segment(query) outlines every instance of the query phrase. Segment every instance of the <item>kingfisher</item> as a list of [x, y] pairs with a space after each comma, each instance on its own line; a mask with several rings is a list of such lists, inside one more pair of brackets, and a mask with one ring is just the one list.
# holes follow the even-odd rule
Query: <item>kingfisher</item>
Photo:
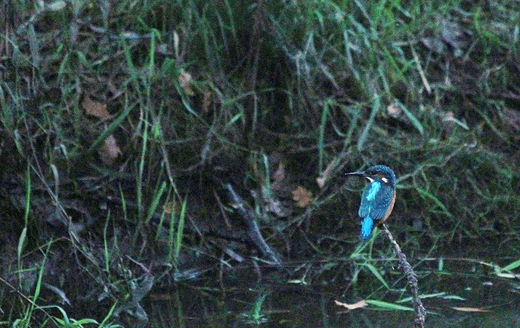
[[392, 169], [384, 165], [371, 166], [367, 171], [345, 173], [346, 175], [355, 176], [360, 176], [365, 178], [371, 183], [364, 189], [358, 214], [361, 219], [361, 231], [360, 235], [363, 240], [370, 239], [375, 224], [380, 225], [384, 223], [391, 214], [396, 198], [396, 176]]

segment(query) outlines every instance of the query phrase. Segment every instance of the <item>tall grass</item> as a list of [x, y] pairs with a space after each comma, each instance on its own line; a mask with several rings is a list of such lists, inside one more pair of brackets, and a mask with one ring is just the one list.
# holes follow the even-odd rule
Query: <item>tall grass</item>
[[[202, 255], [213, 261], [230, 255], [230, 263], [252, 252], [245, 246], [224, 246], [210, 238], [230, 233], [232, 241], [244, 239], [217, 181], [232, 182], [254, 209], [267, 240], [294, 260], [326, 259], [331, 262], [313, 271], [318, 276], [332, 275], [330, 268], [346, 262], [359, 289], [368, 280], [372, 292], [392, 292], [395, 285], [388, 269], [391, 250], [378, 243], [357, 247], [357, 199], [343, 190], [357, 188], [337, 179], [345, 168], [357, 168], [380, 163], [388, 164], [399, 174], [398, 199], [390, 226], [415, 254], [433, 254], [440, 244], [480, 240], [484, 245], [499, 245], [497, 254], [507, 254], [518, 245], [519, 180], [518, 159], [518, 74], [520, 12], [515, 1], [492, 2], [442, 1], [427, 2], [309, 1], [130, 1], [29, 3], [21, 1], [0, 4], [0, 107], [1, 181], [4, 185], [0, 205], [4, 209], [2, 277], [15, 279], [20, 308], [12, 307], [18, 324], [43, 323], [35, 319], [42, 300], [48, 301], [49, 325], [87, 325], [89, 319], [73, 321], [72, 315], [110, 323], [136, 281], [149, 275], [171, 282]], [[40, 297], [42, 283], [52, 280], [71, 299], [88, 299], [97, 305], [72, 314], [57, 306], [60, 296]], [[312, 202], [304, 209], [296, 207], [290, 198], [297, 185], [312, 191]], [[89, 114], [83, 103], [86, 96], [107, 107], [108, 119]], [[114, 138], [118, 154], [110, 163], [102, 160], [108, 138]], [[36, 282], [24, 290], [25, 272], [40, 262]], [[251, 316], [255, 322], [262, 322], [262, 296]], [[344, 262], [337, 261], [338, 251], [350, 254]], [[69, 283], [69, 276], [84, 282], [83, 286]], [[324, 178], [325, 186], [316, 186], [316, 177]], [[279, 156], [281, 165], [273, 166], [273, 158]], [[285, 177], [276, 181], [275, 172]]]

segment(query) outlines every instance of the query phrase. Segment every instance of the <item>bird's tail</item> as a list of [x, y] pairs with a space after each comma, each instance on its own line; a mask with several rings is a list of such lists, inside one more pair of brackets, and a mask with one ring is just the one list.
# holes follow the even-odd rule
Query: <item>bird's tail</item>
[[369, 217], [364, 217], [361, 223], [361, 234], [360, 234], [362, 239], [365, 240], [369, 239], [372, 233], [374, 223], [373, 219]]

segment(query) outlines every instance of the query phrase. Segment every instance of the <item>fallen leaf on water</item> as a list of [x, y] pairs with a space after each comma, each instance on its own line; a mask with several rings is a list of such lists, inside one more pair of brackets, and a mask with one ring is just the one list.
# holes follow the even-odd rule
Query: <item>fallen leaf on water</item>
[[344, 307], [350, 310], [352, 310], [365, 307], [366, 305], [366, 304], [365, 300], [362, 300], [356, 303], [352, 304], [348, 304], [340, 302], [335, 300], [335, 303], [336, 305]]
[[123, 155], [121, 150], [117, 144], [117, 142], [113, 135], [109, 135], [105, 140], [103, 145], [98, 151], [98, 153], [103, 163], [108, 165], [112, 164], [119, 155]]
[[489, 310], [479, 308], [463, 307], [454, 307], [452, 308], [458, 311], [465, 312], [492, 312]]
[[292, 191], [292, 195], [293, 195], [292, 199], [297, 202], [296, 206], [304, 208], [308, 206], [312, 201], [312, 192], [311, 192], [300, 186], [299, 186], [294, 190]]
[[108, 111], [107, 110], [107, 105], [103, 103], [94, 101], [88, 97], [85, 97], [85, 98], [82, 103], [82, 106], [85, 110], [87, 114], [98, 118], [102, 120], [103, 121], [107, 120], [113, 117], [113, 115], [110, 115]]

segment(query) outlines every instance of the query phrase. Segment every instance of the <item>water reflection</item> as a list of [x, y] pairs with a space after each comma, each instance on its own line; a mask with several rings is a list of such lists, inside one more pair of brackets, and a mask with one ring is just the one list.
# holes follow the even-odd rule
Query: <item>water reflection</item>
[[[414, 313], [406, 311], [390, 311], [370, 306], [363, 309], [348, 311], [334, 304], [334, 299], [353, 304], [361, 299], [361, 293], [356, 290], [349, 290], [350, 295], [341, 298], [340, 294], [341, 288], [306, 286], [285, 284], [251, 284], [251, 286], [209, 288], [180, 285], [174, 290], [153, 293], [146, 307], [149, 314], [151, 327], [241, 327], [255, 325], [261, 325], [265, 327], [413, 327]], [[422, 300], [428, 312], [426, 327], [520, 327], [520, 291], [518, 282], [498, 279], [491, 281], [482, 280], [471, 277], [431, 277], [422, 280], [421, 291], [422, 295], [433, 295]], [[406, 291], [386, 291], [382, 300], [397, 303], [399, 299], [408, 297]], [[411, 307], [410, 303], [399, 304]], [[378, 299], [374, 293], [373, 299]]]

